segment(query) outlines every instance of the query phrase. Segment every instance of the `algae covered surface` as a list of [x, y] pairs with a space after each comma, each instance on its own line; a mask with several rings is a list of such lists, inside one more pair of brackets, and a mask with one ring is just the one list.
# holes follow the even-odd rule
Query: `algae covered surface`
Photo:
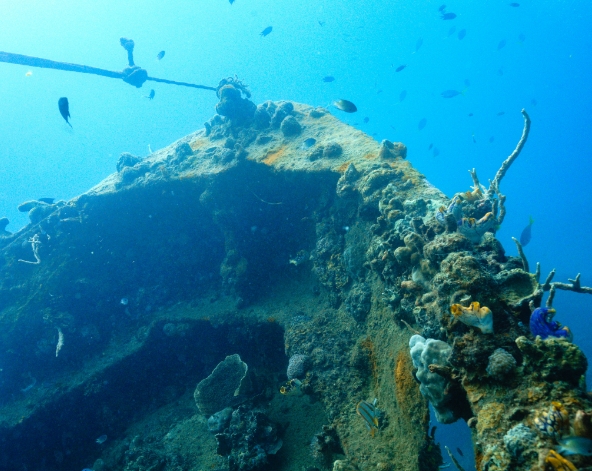
[[143, 159], [122, 153], [115, 173], [70, 202], [31, 202], [29, 226], [0, 240], [3, 263], [0, 274], [0, 340], [5, 351], [0, 409], [0, 469], [189, 470], [436, 470], [444, 462], [430, 426], [428, 399], [442, 422], [465, 421], [471, 427], [477, 470], [567, 469], [592, 465], [586, 454], [561, 455], [560, 444], [573, 435], [590, 440], [590, 399], [581, 380], [588, 363], [579, 348], [564, 337], [537, 338], [529, 329], [530, 314], [561, 286], [530, 272], [525, 258], [508, 257], [494, 234], [506, 211], [499, 184], [506, 169], [488, 190], [474, 180], [450, 200], [405, 160], [407, 151], [403, 143], [378, 142], [336, 119], [328, 110], [287, 101], [253, 104], [238, 79], [226, 79], [218, 89], [217, 114], [200, 130]]

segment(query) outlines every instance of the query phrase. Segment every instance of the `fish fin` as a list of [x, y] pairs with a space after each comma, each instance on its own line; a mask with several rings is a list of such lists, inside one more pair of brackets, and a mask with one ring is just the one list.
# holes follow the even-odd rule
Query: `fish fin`
[[534, 218], [533, 220], [532, 216], [529, 216], [529, 225], [532, 225], [534, 222]]

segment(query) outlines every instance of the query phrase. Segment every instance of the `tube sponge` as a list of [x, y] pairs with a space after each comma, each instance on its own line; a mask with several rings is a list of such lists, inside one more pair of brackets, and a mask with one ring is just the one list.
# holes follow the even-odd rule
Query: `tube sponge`
[[484, 306], [482, 308], [478, 302], [473, 302], [469, 307], [465, 307], [459, 304], [453, 304], [450, 309], [455, 318], [467, 325], [475, 327], [481, 330], [482, 333], [493, 333], [493, 318], [491, 310]]
[[447, 343], [439, 340], [431, 339], [426, 339], [419, 335], [413, 335], [409, 341], [410, 353], [414, 366], [417, 370], [416, 376], [420, 383], [420, 390], [423, 396], [428, 399], [434, 408], [437, 420], [442, 423], [453, 423], [458, 418], [455, 414], [447, 405], [451, 398], [445, 392], [449, 384], [448, 380], [436, 373], [430, 372], [429, 365], [434, 364], [442, 366], [446, 366], [452, 349]]

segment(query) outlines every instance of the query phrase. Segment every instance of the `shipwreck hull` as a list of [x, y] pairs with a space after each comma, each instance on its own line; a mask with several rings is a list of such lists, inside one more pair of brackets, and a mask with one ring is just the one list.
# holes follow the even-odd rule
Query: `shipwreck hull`
[[[537, 434], [533, 419], [554, 401], [563, 403], [570, 417], [591, 405], [579, 382], [587, 361], [576, 346], [563, 340], [536, 341], [528, 331], [529, 303], [540, 305], [542, 292], [535, 276], [526, 272], [520, 259], [508, 257], [490, 231], [476, 243], [437, 219], [436, 212], [450, 201], [407, 163], [403, 144], [376, 141], [336, 119], [326, 110], [285, 102], [255, 105], [224, 87], [215, 116], [203, 129], [143, 159], [124, 154], [115, 173], [79, 198], [54, 204], [32, 202], [29, 226], [0, 240], [3, 263], [0, 274], [0, 419], [1, 469], [77, 469], [94, 464], [94, 469], [278, 469], [434, 470], [442, 463], [439, 448], [429, 433], [429, 413], [408, 348], [413, 333], [447, 342], [452, 352], [439, 374], [448, 381], [444, 406], [452, 420], [466, 420], [472, 427], [478, 469], [540, 469], [556, 438]], [[193, 389], [227, 356], [237, 353], [248, 366], [253, 386], [241, 406], [266, 414], [283, 442], [259, 464], [236, 463], [217, 441], [193, 401]], [[491, 309], [495, 334], [485, 334], [454, 319], [449, 306], [468, 297]], [[291, 356], [305, 355], [307, 363], [298, 397], [279, 394]], [[515, 368], [501, 381], [486, 371], [490, 355], [501, 347], [515, 359]], [[534, 433], [517, 454], [503, 439], [519, 423]], [[376, 399], [377, 430], [371, 434], [355, 405]], [[104, 433], [109, 438], [101, 445], [94, 441]]]

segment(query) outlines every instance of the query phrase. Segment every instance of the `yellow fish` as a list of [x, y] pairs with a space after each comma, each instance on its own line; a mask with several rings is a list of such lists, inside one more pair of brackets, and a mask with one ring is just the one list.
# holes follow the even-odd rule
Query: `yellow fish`
[[29, 77], [33, 75], [33, 72], [31, 71], [27, 71], [25, 75], [25, 76]]

